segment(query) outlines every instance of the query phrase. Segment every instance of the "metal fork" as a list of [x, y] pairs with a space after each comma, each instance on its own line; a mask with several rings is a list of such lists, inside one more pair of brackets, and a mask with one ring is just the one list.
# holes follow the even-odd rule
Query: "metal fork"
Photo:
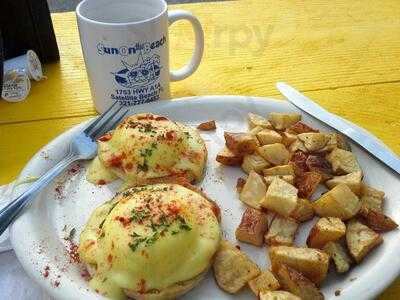
[[0, 236], [17, 217], [26, 206], [34, 200], [36, 195], [56, 177], [61, 173], [72, 163], [78, 160], [86, 160], [94, 158], [97, 152], [97, 148], [96, 139], [105, 133], [113, 129], [115, 125], [119, 123], [126, 114], [129, 111], [118, 105], [116, 101], [109, 109], [87, 126], [84, 130], [73, 137], [70, 143], [68, 153], [65, 157], [43, 175], [22, 194], [2, 209], [0, 211]]

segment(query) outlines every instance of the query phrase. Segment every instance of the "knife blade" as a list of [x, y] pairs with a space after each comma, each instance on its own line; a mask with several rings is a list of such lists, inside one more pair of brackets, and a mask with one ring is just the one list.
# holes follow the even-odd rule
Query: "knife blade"
[[329, 112], [295, 89], [287, 84], [279, 81], [276, 85], [277, 89], [287, 98], [287, 100], [300, 109], [340, 132], [355, 142], [398, 174], [400, 174], [400, 161], [399, 157], [385, 146], [376, 138], [362, 131], [354, 129], [350, 123], [340, 117]]

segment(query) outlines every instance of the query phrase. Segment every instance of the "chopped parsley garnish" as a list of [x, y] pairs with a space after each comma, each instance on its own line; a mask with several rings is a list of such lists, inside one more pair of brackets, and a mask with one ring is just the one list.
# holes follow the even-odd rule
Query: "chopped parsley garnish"
[[139, 164], [138, 167], [139, 170], [145, 172], [147, 172], [149, 168], [146, 160], [144, 160], [143, 164]]
[[150, 212], [148, 211], [141, 210], [137, 210], [133, 209], [132, 211], [131, 220], [135, 222], [141, 222], [146, 218], [150, 216]]
[[184, 133], [187, 139], [191, 138], [191, 137], [190, 133], [185, 131]]

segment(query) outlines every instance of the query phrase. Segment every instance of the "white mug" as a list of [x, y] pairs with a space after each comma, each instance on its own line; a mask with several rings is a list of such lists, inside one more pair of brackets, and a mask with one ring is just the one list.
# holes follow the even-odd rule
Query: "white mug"
[[[111, 104], [117, 101], [122, 105], [128, 106], [150, 102], [157, 100], [170, 98], [170, 80], [175, 81], [183, 79], [191, 75], [199, 65], [203, 54], [204, 44], [204, 34], [200, 23], [197, 18], [187, 11], [179, 10], [168, 12], [166, 2], [162, 0], [83, 0], [77, 7], [76, 11], [81, 43], [92, 97], [96, 109], [102, 114]], [[168, 26], [180, 19], [188, 20], [193, 27], [195, 35], [195, 47], [193, 55], [189, 63], [181, 69], [174, 71], [170, 71], [169, 63]]]

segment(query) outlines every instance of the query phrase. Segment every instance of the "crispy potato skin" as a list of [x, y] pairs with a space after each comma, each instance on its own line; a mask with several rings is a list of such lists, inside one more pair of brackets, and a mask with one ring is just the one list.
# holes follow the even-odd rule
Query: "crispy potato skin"
[[226, 147], [219, 151], [219, 152], [216, 157], [216, 161], [224, 165], [229, 166], [236, 166], [241, 165], [243, 160], [243, 156], [238, 155], [234, 153], [227, 148]]
[[305, 222], [314, 218], [314, 211], [311, 202], [307, 199], [302, 198], [298, 198], [297, 205], [295, 209], [291, 214], [290, 217], [291, 217], [300, 222]]
[[323, 300], [324, 298], [323, 294], [317, 288], [314, 283], [307, 278], [301, 273], [294, 269], [284, 264], [281, 264], [276, 271], [276, 275], [281, 285], [285, 290], [289, 291], [295, 295], [299, 296], [303, 300]]
[[204, 131], [211, 131], [216, 129], [216, 125], [215, 120], [211, 120], [206, 122], [200, 123], [197, 127], [197, 129]]
[[359, 212], [359, 214], [363, 217], [365, 221], [368, 226], [369, 227], [375, 231], [381, 232], [385, 232], [393, 230], [397, 228], [398, 224], [389, 217], [377, 210], [368, 208], [362, 206]]
[[267, 291], [269, 292], [261, 293], [260, 294], [260, 300], [301, 300], [301, 298], [289, 292], [285, 291]]
[[311, 171], [313, 172], [306, 172], [301, 175], [296, 177], [295, 184], [298, 190], [298, 196], [302, 198], [310, 198], [314, 193], [318, 186], [321, 182], [322, 180], [322, 176], [320, 173]]
[[239, 177], [237, 180], [236, 185], [236, 189], [238, 193], [241, 193], [246, 182], [247, 181], [243, 178]]
[[225, 291], [232, 294], [236, 293], [247, 284], [248, 281], [258, 276], [260, 273], [258, 266], [247, 257], [243, 252], [239, 250], [227, 241], [223, 240], [221, 243], [220, 248], [216, 253], [213, 266], [214, 274], [217, 283], [220, 288]]
[[262, 246], [264, 233], [266, 232], [268, 225], [268, 220], [266, 214], [254, 208], [248, 207], [245, 211], [242, 216], [241, 222], [236, 230], [235, 234], [237, 240], [257, 246]]
[[307, 133], [312, 132], [316, 133], [320, 131], [318, 130], [317, 130], [300, 121], [299, 121], [288, 128], [288, 132], [292, 132], [296, 134]]

